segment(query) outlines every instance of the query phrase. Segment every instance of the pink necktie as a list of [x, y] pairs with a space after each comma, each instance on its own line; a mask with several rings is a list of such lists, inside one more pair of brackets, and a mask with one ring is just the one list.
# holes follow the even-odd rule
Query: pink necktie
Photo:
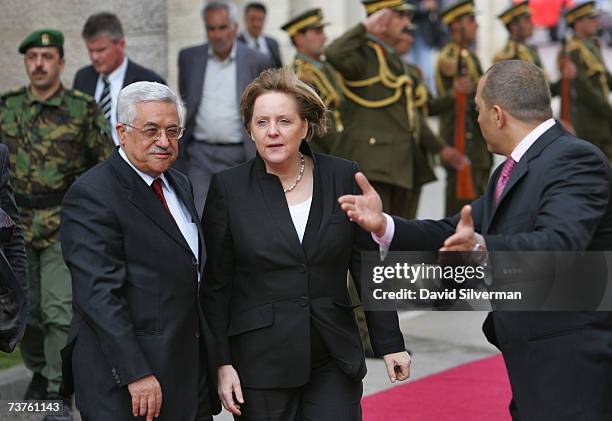
[[500, 198], [505, 188], [510, 177], [512, 172], [516, 165], [516, 161], [512, 157], [508, 157], [505, 162], [501, 171], [496, 187], [495, 192], [496, 204], [499, 203]]

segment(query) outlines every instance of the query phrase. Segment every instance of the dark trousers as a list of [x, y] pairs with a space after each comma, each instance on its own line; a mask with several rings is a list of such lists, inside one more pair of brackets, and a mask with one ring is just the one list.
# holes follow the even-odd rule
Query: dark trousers
[[399, 216], [408, 219], [415, 219], [417, 211], [420, 192], [420, 187], [416, 189], [410, 190], [395, 185], [373, 181], [371, 183], [380, 196], [383, 203], [383, 211], [390, 215]]
[[210, 182], [213, 174], [240, 164], [246, 161], [243, 143], [233, 144], [213, 144], [194, 139], [189, 143], [184, 146], [188, 151], [188, 158], [178, 163], [177, 168], [187, 174], [193, 186], [194, 194], [194, 200], [198, 214], [201, 218], [202, 215]]
[[242, 417], [233, 416], [236, 421], [362, 421], [360, 400], [363, 392], [362, 382], [351, 379], [331, 360], [321, 366], [313, 368], [309, 382], [299, 388], [267, 389], [255, 389], [242, 387], [245, 402], [241, 407]]

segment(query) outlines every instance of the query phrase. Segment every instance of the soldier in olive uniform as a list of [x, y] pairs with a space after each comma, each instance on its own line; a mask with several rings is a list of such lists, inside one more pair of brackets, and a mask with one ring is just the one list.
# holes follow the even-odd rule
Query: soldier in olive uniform
[[[523, 1], [504, 10], [498, 17], [508, 31], [509, 35], [507, 43], [493, 58], [493, 63], [506, 60], [521, 60], [529, 62], [539, 67], [546, 73], [539, 54], [537, 48], [525, 42], [532, 36], [534, 26], [531, 17], [531, 12], [528, 6], [528, 1]], [[571, 79], [575, 77], [576, 69], [574, 65], [569, 60], [563, 60], [563, 65], [560, 69], [560, 73], [563, 78]], [[549, 83], [550, 90], [552, 96], [561, 95], [561, 80]], [[568, 125], [563, 116], [561, 116], [561, 123], [565, 125], [567, 129], [573, 132], [574, 130]]]
[[[14, 187], [16, 200], [20, 210], [27, 251], [30, 310], [30, 317], [21, 348], [22, 356], [27, 367], [34, 372], [34, 376], [26, 395], [30, 399], [58, 398], [61, 379], [61, 364], [60, 351], [65, 345], [71, 318], [71, 281], [69, 272], [62, 259], [59, 241], [60, 207], [65, 191], [78, 176], [109, 155], [113, 144], [110, 135], [110, 127], [93, 99], [78, 91], [65, 89], [61, 84], [60, 75], [64, 66], [62, 33], [54, 30], [40, 30], [29, 35], [19, 46], [19, 52], [24, 55], [25, 66], [30, 82], [28, 86], [0, 95], [0, 141], [9, 148], [11, 165], [14, 170]], [[73, 419], [68, 415], [59, 419]]]
[[291, 38], [292, 44], [296, 47], [297, 53], [291, 66], [297, 74], [300, 79], [315, 89], [329, 110], [327, 133], [321, 138], [314, 137], [310, 142], [311, 148], [316, 152], [329, 154], [332, 148], [343, 129], [341, 109], [343, 100], [339, 81], [341, 77], [330, 64], [326, 62], [323, 56], [324, 45], [327, 38], [323, 28], [328, 24], [323, 22], [323, 15], [321, 9], [317, 8], [305, 11], [282, 26]]
[[344, 133], [332, 152], [337, 155], [356, 161], [380, 194], [386, 212], [409, 218], [415, 218], [417, 198], [414, 190], [426, 182], [434, 180], [436, 176], [430, 171], [417, 173], [416, 160], [419, 124], [419, 114], [415, 107], [412, 79], [407, 75], [402, 61], [393, 48], [403, 30], [410, 22], [410, 14], [413, 8], [402, 0], [362, 0], [368, 14], [368, 18], [331, 43], [325, 51], [327, 59], [343, 77], [342, 88], [346, 101], [344, 116]]
[[574, 36], [566, 45], [566, 54], [576, 67], [576, 77], [571, 81], [570, 112], [570, 119], [577, 136], [593, 143], [603, 151], [609, 159], [612, 159], [612, 106], [608, 99], [609, 90], [612, 85], [612, 76], [606, 67], [599, 44], [595, 38], [598, 32], [599, 26], [598, 19], [599, 13], [596, 9], [594, 0], [577, 6], [566, 12], [566, 22], [573, 30]]
[[[444, 164], [458, 170], [469, 164], [467, 158], [434, 133], [427, 121], [430, 108], [436, 109], [443, 105], [444, 98], [440, 101], [432, 95], [425, 84], [422, 71], [418, 65], [409, 62], [405, 62], [406, 72], [412, 80], [414, 85], [414, 95], [415, 105], [422, 117], [419, 132], [420, 136], [418, 144], [422, 151], [417, 157], [425, 158], [425, 162], [417, 163], [417, 168], [427, 164], [433, 173], [433, 156], [438, 155]], [[403, 57], [409, 52], [415, 41], [414, 32], [418, 27], [411, 22], [402, 32], [395, 46], [397, 53]], [[424, 172], [417, 169], [416, 174]], [[419, 192], [422, 186], [418, 186]]]
[[530, 10], [528, 6], [528, 0], [511, 6], [498, 15], [498, 17], [508, 31], [509, 35], [508, 41], [501, 51], [497, 52], [493, 59], [493, 63], [505, 60], [521, 60], [529, 62], [543, 69], [543, 65], [536, 47], [525, 43], [533, 35], [533, 24]]
[[[414, 156], [416, 119], [418, 115], [414, 104], [412, 80], [405, 74], [403, 63], [392, 47], [399, 37], [402, 30], [410, 21], [410, 12], [414, 9], [402, 0], [383, 1], [377, 0], [362, 0], [369, 18], [330, 44], [325, 53], [327, 60], [343, 77], [338, 79], [344, 98], [342, 113], [344, 130], [332, 149], [331, 153], [356, 161], [381, 194], [384, 208], [390, 213], [414, 218], [418, 196], [412, 194], [415, 183], [415, 167]], [[370, 344], [363, 311], [358, 307], [356, 314], [367, 357], [375, 356]], [[357, 304], [360, 300], [351, 281], [349, 288], [352, 301]], [[429, 173], [428, 181], [434, 179], [433, 173]]]
[[[439, 106], [434, 110], [430, 110], [433, 115], [440, 115], [440, 137], [455, 146], [456, 104], [454, 93], [459, 93], [467, 96], [467, 105], [465, 109], [464, 130], [465, 148], [464, 152], [471, 162], [472, 183], [474, 188], [475, 198], [483, 195], [487, 185], [492, 163], [492, 156], [488, 151], [477, 122], [477, 114], [474, 101], [475, 89], [479, 80], [483, 73], [479, 59], [469, 48], [475, 40], [478, 25], [475, 20], [474, 3], [470, 0], [456, 3], [444, 10], [441, 15], [442, 21], [450, 28], [451, 40], [441, 50], [436, 64], [435, 75]], [[450, 216], [459, 211], [464, 204], [470, 203], [473, 199], [458, 198], [456, 190], [457, 174], [455, 169], [447, 167], [446, 198], [446, 215]]]

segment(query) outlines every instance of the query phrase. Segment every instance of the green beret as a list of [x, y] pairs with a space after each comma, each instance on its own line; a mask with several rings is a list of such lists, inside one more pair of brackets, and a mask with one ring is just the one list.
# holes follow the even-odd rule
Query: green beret
[[33, 32], [24, 39], [20, 44], [18, 49], [19, 53], [24, 54], [29, 48], [36, 47], [59, 47], [63, 48], [64, 37], [61, 31], [50, 29], [44, 29], [42, 30], [38, 30]]

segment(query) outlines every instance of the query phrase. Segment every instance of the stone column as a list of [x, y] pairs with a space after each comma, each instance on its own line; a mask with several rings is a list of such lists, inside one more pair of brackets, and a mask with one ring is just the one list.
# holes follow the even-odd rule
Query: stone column
[[503, 47], [507, 37], [507, 32], [502, 23], [497, 19], [497, 15], [508, 6], [507, 0], [476, 0], [476, 8], [478, 12], [477, 19], [479, 25], [479, 29], [477, 37], [477, 53], [481, 61], [484, 71], [490, 66], [492, 58], [497, 51]]

